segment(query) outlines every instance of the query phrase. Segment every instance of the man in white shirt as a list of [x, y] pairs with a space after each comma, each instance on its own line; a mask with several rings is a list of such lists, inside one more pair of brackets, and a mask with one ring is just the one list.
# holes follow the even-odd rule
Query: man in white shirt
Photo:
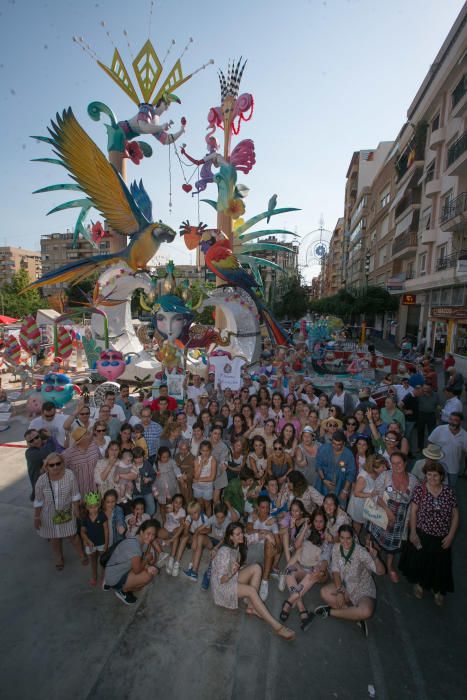
[[462, 413], [462, 403], [458, 396], [457, 396], [447, 388], [445, 390], [446, 400], [445, 404], [442, 409], [441, 414], [441, 421], [444, 423], [449, 423], [449, 419], [450, 415], [454, 412]]
[[436, 427], [428, 437], [428, 442], [439, 446], [444, 453], [444, 457], [440, 461], [446, 470], [450, 486], [454, 487], [457, 481], [458, 474], [464, 471], [465, 461], [465, 457], [467, 453], [467, 433], [461, 426], [463, 415], [461, 412], [454, 412], [450, 414], [448, 424]]
[[[198, 400], [201, 394], [206, 391], [202, 384], [202, 379], [199, 375], [195, 374], [192, 378], [192, 384], [186, 386], [186, 394], [188, 399], [192, 399], [198, 405]], [[187, 377], [188, 380], [188, 374]]]
[[344, 386], [342, 382], [336, 382], [334, 385], [334, 392], [335, 393], [331, 394], [330, 401], [331, 405], [336, 406], [341, 409], [341, 411], [344, 416], [348, 416], [352, 415], [354, 407], [354, 402], [352, 397], [350, 393], [344, 391]]
[[46, 429], [57, 443], [57, 444], [63, 448], [66, 446], [66, 442], [67, 436], [64, 428], [64, 424], [67, 419], [66, 415], [57, 412], [54, 402], [46, 401], [42, 406], [41, 411], [41, 415], [33, 419], [28, 428], [33, 428], [37, 430]]
[[400, 407], [399, 405], [403, 400], [407, 394], [411, 392], [411, 388], [408, 377], [403, 377], [400, 384], [393, 384], [392, 387], [396, 393], [397, 401], [397, 405]]

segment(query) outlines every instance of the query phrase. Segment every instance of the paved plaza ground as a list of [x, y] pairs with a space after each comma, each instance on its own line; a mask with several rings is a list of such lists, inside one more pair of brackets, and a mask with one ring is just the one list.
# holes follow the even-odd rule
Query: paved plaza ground
[[[232, 699], [283, 700], [332, 698], [358, 700], [368, 697], [368, 685], [374, 685], [379, 700], [461, 700], [467, 697], [467, 670], [465, 661], [467, 608], [467, 573], [466, 532], [464, 523], [454, 546], [456, 593], [447, 597], [444, 609], [436, 608], [430, 595], [418, 602], [406, 582], [394, 585], [386, 577], [378, 579], [378, 602], [375, 616], [369, 623], [370, 637], [365, 640], [354, 623], [316, 619], [305, 634], [300, 631], [297, 617], [291, 616], [290, 623], [297, 632], [297, 640], [289, 644], [275, 637], [262, 621], [213, 606], [211, 596], [182, 575], [174, 580], [164, 573], [142, 594], [136, 607], [126, 607], [112, 594], [88, 586], [88, 570], [81, 566], [71, 546], [65, 550], [65, 571], [56, 573], [49, 545], [35, 534], [32, 525], [32, 510], [22, 448], [0, 447], [1, 587], [0, 696], [6, 700], [53, 700], [66, 697], [74, 700], [147, 697], [228, 700]], [[17, 418], [2, 439], [19, 443], [27, 419]], [[268, 605], [277, 616], [283, 596], [272, 582]], [[467, 483], [461, 480], [458, 490], [463, 513], [467, 504]], [[320, 602], [317, 589], [309, 594], [307, 604], [311, 608]]]

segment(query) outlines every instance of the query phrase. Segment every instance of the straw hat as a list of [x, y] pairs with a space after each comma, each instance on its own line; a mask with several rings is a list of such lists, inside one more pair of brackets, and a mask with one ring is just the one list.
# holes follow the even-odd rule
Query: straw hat
[[438, 461], [444, 458], [445, 455], [438, 445], [434, 444], [428, 444], [422, 451], [422, 453], [426, 458], [434, 461]]
[[78, 426], [72, 431], [71, 436], [74, 442], [77, 443], [86, 435], [88, 434], [87, 429], [81, 426]]

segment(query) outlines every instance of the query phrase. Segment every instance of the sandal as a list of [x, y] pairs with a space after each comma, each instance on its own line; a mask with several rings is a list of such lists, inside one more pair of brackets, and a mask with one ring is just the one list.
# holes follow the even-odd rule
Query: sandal
[[276, 630], [276, 634], [286, 641], [291, 641], [295, 639], [295, 632], [292, 630], [282, 625]]
[[314, 616], [314, 614], [309, 612], [305, 610], [299, 613], [301, 622], [300, 621], [300, 626], [302, 630], [303, 631], [307, 631], [306, 630], [310, 625], [313, 620]]
[[[292, 608], [292, 604], [287, 600], [285, 600], [282, 606], [281, 613], [280, 611], [279, 619], [284, 622], [289, 618], [290, 612]], [[285, 607], [288, 606], [288, 609]]]

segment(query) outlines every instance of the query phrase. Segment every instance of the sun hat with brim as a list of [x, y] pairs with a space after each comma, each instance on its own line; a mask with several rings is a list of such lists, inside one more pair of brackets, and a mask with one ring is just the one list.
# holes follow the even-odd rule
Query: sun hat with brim
[[436, 461], [443, 459], [445, 455], [438, 445], [432, 444], [428, 444], [422, 451], [422, 453], [426, 458], [431, 460]]
[[79, 426], [75, 428], [71, 434], [71, 436], [74, 442], [77, 443], [86, 435], [88, 434], [88, 431], [83, 427]]

